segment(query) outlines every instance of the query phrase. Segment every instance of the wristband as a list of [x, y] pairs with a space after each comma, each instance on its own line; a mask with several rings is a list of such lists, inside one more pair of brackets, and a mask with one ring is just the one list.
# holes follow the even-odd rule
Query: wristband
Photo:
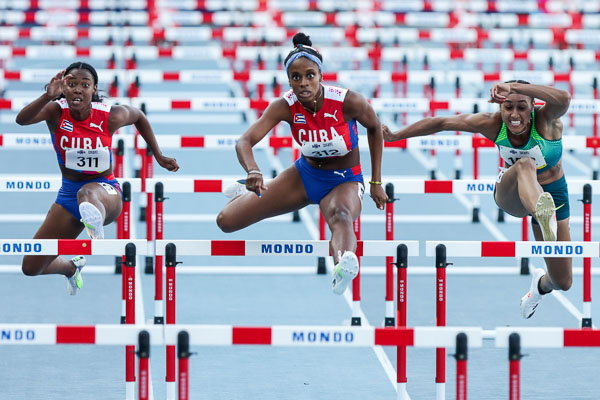
[[247, 172], [248, 175], [253, 174], [257, 174], [262, 175], [262, 172], [259, 170], [252, 170]]
[[369, 181], [369, 184], [382, 185], [382, 182], [380, 181]]

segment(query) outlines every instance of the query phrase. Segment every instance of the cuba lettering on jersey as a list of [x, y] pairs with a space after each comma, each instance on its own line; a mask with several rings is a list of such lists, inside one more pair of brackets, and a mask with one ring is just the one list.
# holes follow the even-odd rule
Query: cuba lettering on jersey
[[107, 170], [111, 167], [112, 157], [111, 149], [112, 145], [112, 137], [108, 129], [108, 118], [111, 106], [104, 103], [92, 102], [92, 109], [89, 117], [83, 121], [77, 121], [71, 117], [66, 99], [60, 99], [56, 101], [60, 105], [62, 113], [56, 133], [52, 137], [54, 147], [59, 164], [82, 173], [91, 174], [97, 174]]
[[292, 114], [292, 123], [291, 127], [292, 135], [297, 143], [301, 146], [301, 151], [304, 156], [318, 158], [345, 156], [358, 145], [358, 134], [356, 120], [345, 122], [343, 116], [343, 103], [348, 89], [326, 85], [322, 85], [324, 98], [323, 105], [313, 118], [313, 112], [305, 111], [292, 90], [287, 91], [283, 96], [290, 107]]

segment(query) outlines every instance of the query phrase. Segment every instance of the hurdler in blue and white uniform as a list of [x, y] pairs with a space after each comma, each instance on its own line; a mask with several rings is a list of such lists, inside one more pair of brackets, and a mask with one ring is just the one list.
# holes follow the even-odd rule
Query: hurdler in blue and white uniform
[[[22, 109], [16, 117], [16, 122], [22, 126], [45, 121], [49, 129], [62, 176], [62, 184], [55, 202], [51, 207], [42, 225], [35, 234], [34, 239], [75, 239], [85, 228], [91, 239], [102, 239], [104, 235], [103, 226], [115, 221], [122, 209], [121, 190], [112, 170], [112, 134], [125, 125], [134, 125], [148, 144], [159, 164], [170, 171], [175, 171], [179, 168], [175, 159], [163, 156], [148, 121], [140, 110], [126, 105], [111, 106], [103, 103], [97, 93], [98, 76], [94, 68], [87, 63], [75, 62], [54, 76], [46, 87], [45, 93]], [[42, 256], [24, 256], [21, 268], [26, 275], [61, 274], [67, 276], [67, 291], [74, 296], [82, 286], [81, 270], [86, 263], [85, 257], [77, 256], [69, 260], [54, 255]]]
[[[442, 131], [463, 131], [482, 134], [497, 145], [505, 165], [499, 173], [493, 197], [501, 209], [516, 217], [532, 216], [532, 228], [537, 241], [570, 241], [568, 190], [562, 167], [562, 124], [560, 117], [567, 112], [571, 99], [569, 93], [548, 86], [534, 85], [524, 81], [510, 81], [493, 85], [490, 102], [501, 104], [498, 112], [490, 113], [462, 114], [458, 116], [426, 118], [393, 133], [384, 125], [383, 132], [386, 142], [431, 134]], [[568, 258], [549, 258], [545, 259], [547, 271], [535, 268], [529, 292], [522, 297], [520, 305], [523, 318], [531, 318], [545, 294], [553, 290], [568, 290], [572, 283], [572, 260]], [[534, 105], [534, 97], [546, 103], [539, 107]]]
[[[227, 189], [225, 193], [235, 197], [225, 207], [217, 217], [218, 226], [227, 233], [239, 230], [264, 219], [299, 209], [311, 203], [317, 203], [331, 231], [331, 251], [334, 259], [333, 292], [341, 295], [358, 272], [358, 261], [356, 255], [356, 239], [353, 229], [353, 222], [360, 214], [364, 189], [358, 145], [357, 122], [366, 127], [371, 158], [371, 170], [370, 193], [378, 208], [383, 210], [387, 197], [381, 186], [381, 157], [383, 145], [380, 123], [374, 111], [364, 97], [352, 91], [322, 84], [322, 56], [312, 45], [310, 39], [301, 32], [293, 37], [294, 48], [287, 56], [284, 62], [291, 89], [280, 98], [273, 101], [262, 116], [241, 136], [236, 145], [237, 156], [247, 175], [244, 186], [234, 186]], [[254, 158], [252, 147], [266, 136], [272, 128], [283, 121], [291, 126], [292, 135], [301, 148], [302, 157], [265, 186], [261, 172]]]

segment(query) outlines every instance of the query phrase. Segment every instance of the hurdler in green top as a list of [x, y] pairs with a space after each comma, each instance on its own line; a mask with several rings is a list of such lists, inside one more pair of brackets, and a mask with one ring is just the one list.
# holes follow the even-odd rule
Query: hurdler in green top
[[535, 127], [535, 112], [532, 112], [531, 127], [528, 143], [521, 147], [517, 147], [513, 146], [508, 138], [506, 124], [502, 122], [501, 130], [494, 142], [498, 147], [507, 168], [513, 164], [520, 158], [527, 156], [534, 158], [538, 167], [537, 172], [538, 174], [549, 169], [558, 163], [562, 156], [562, 139], [554, 140], [546, 140], [538, 133]]

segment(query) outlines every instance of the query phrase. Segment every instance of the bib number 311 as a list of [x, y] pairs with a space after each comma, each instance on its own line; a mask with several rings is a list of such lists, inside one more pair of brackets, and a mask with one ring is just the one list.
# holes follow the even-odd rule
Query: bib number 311
[[66, 157], [65, 163], [67, 168], [83, 171], [96, 172], [101, 172], [110, 168], [110, 158], [108, 149], [102, 148], [97, 149], [67, 149], [65, 153]]

